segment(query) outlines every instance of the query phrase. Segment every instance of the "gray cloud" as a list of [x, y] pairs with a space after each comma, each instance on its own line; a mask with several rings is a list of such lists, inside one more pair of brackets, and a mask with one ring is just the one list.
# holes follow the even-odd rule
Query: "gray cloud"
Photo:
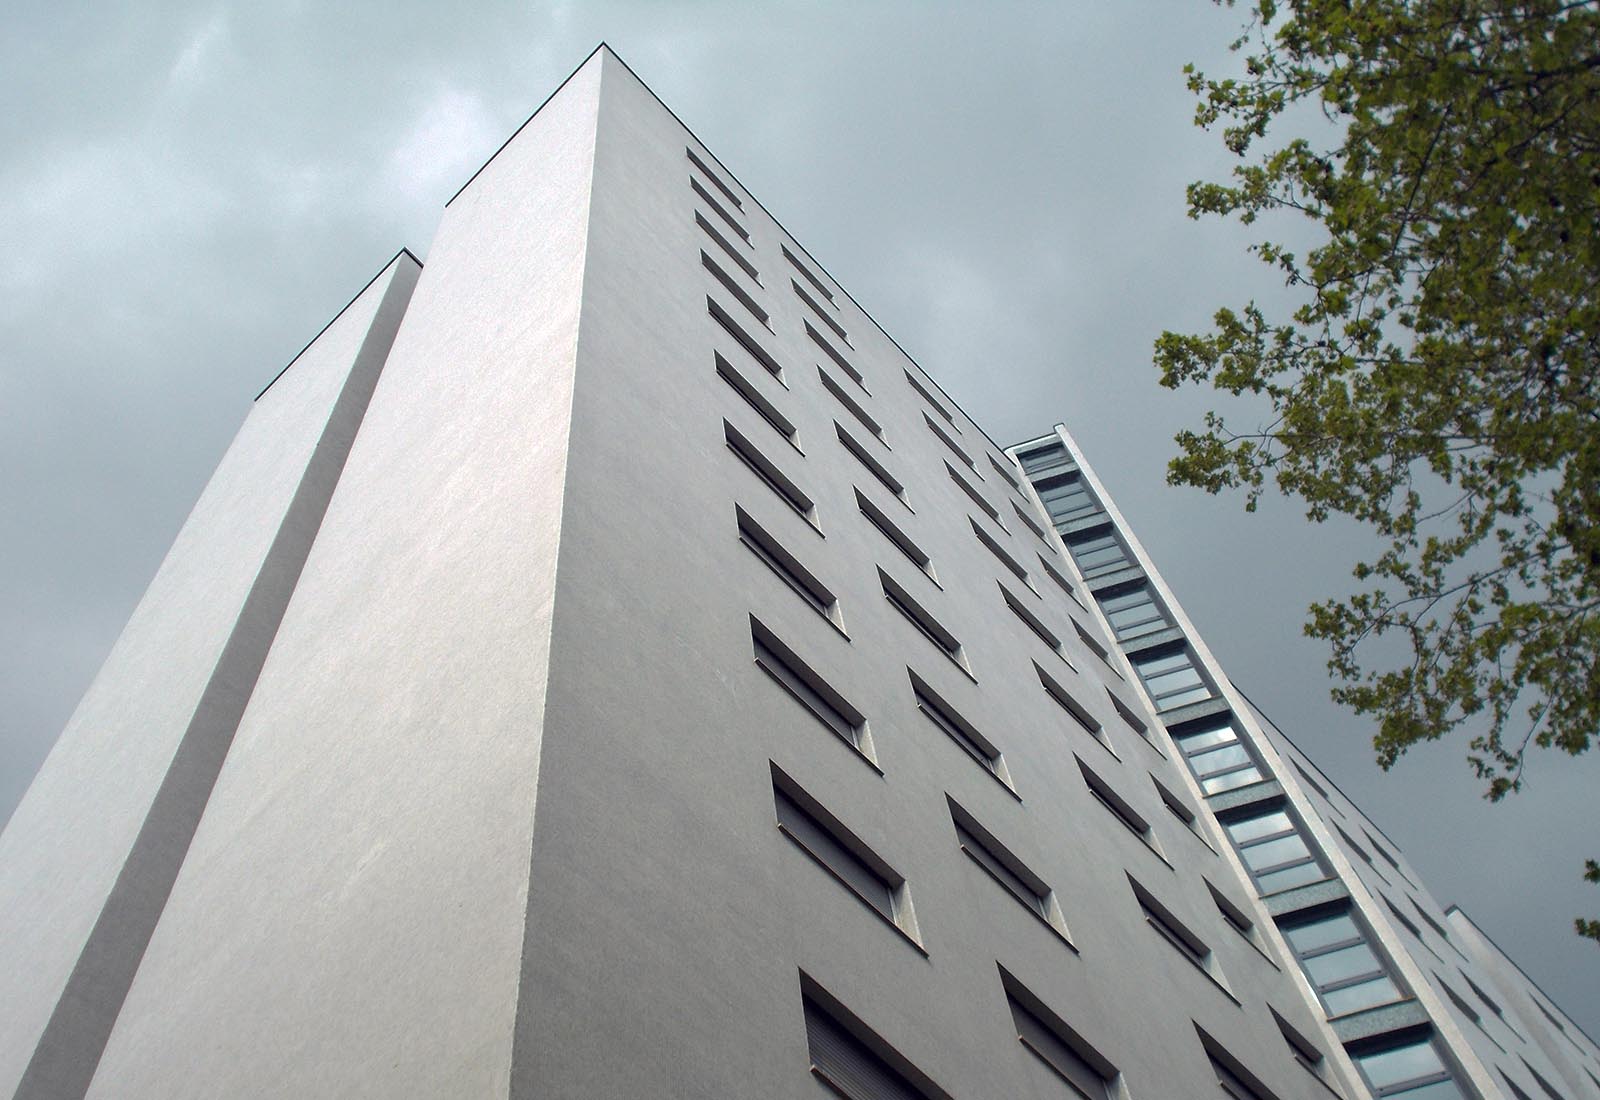
[[1270, 502], [1259, 514], [1162, 484], [1173, 431], [1198, 419], [1204, 400], [1156, 388], [1149, 347], [1161, 328], [1201, 327], [1218, 304], [1275, 292], [1236, 228], [1184, 218], [1183, 185], [1230, 167], [1216, 139], [1194, 130], [1181, 65], [1225, 66], [1235, 14], [1206, 4], [882, 3], [755, 5], [701, 2], [474, 6], [470, 17], [442, 6], [151, 4], [119, 11], [34, 3], [13, 12], [1, 47], [0, 220], [7, 246], [0, 256], [0, 537], [8, 565], [0, 581], [0, 814], [8, 814], [106, 652], [256, 392], [402, 243], [424, 256], [443, 202], [595, 44], [605, 37], [834, 275], [1003, 443], [1068, 422], [1194, 619], [1233, 676], [1406, 850], [1441, 899], [1459, 901], [1567, 1009], [1600, 1033], [1596, 954], [1569, 933], [1572, 914], [1600, 910], [1600, 895], [1576, 880], [1583, 856], [1600, 852], [1582, 768], [1543, 758], [1530, 768], [1531, 794], [1496, 808], [1480, 802], [1457, 743], [1425, 748], [1386, 777], [1371, 764], [1370, 730], [1327, 702], [1323, 651], [1298, 633], [1305, 605], [1340, 590], [1362, 535], [1335, 523], [1311, 528], [1292, 505]]

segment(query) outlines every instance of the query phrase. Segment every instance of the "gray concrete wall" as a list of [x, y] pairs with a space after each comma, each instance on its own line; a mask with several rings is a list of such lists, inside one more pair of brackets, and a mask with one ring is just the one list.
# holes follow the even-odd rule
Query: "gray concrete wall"
[[0, 1096], [81, 1096], [185, 852], [308, 547], [414, 280], [414, 263], [402, 255], [364, 290], [256, 403], [105, 663], [0, 840], [0, 908], [7, 916], [0, 944]]
[[599, 75], [598, 62], [583, 68], [449, 207], [333, 501], [190, 854], [104, 1056], [93, 1097], [492, 1096], [506, 1093], [541, 740], [555, 559], [561, 513]]
[[[1268, 1011], [1269, 1003], [1311, 1037], [1322, 1033], [1292, 970], [1268, 959], [1224, 924], [1203, 883], [1208, 876], [1249, 912], [1255, 906], [1228, 861], [1182, 827], [1159, 803], [1150, 774], [1199, 805], [1186, 771], [1119, 722], [1104, 693], [1107, 680], [1136, 710], [1146, 703], [1076, 640], [1069, 615], [1105, 630], [1034, 569], [1038, 595], [1026, 591], [972, 534], [970, 516], [1030, 567], [1045, 548], [1009, 511], [1014, 494], [987, 465], [992, 446], [965, 420], [958, 441], [978, 462], [969, 478], [1004, 515], [1009, 531], [985, 518], [945, 473], [954, 457], [923, 421], [928, 407], [904, 377], [911, 363], [840, 291], [837, 317], [855, 347], [834, 343], [864, 373], [868, 395], [827, 361], [803, 328], [821, 325], [793, 291], [781, 244], [805, 255], [748, 196], [742, 214], [761, 284], [740, 273], [693, 221], [696, 209], [718, 220], [689, 189], [688, 135], [614, 58], [605, 58], [594, 191], [512, 1090], [513, 1097], [823, 1096], [808, 1070], [797, 974], [802, 968], [955, 1096], [1053, 1096], [1060, 1088], [1017, 1043], [997, 974], [997, 962], [1019, 977], [1122, 1069], [1128, 1096], [1200, 1095], [1214, 1086], [1193, 1026], [1196, 1020], [1285, 1098], [1328, 1095], [1292, 1058]], [[773, 824], [773, 761], [908, 879], [921, 942], [913, 945], [803, 855]], [[749, 617], [753, 612], [868, 718], [882, 775], [827, 731], [752, 664]], [[945, 795], [955, 798], [1056, 889], [1076, 951], [992, 881], [957, 849]], [[790, 591], [734, 537], [737, 503], [839, 595], [847, 639]], [[914, 709], [908, 664], [1004, 751], [1020, 801]], [[1127, 881], [1130, 871], [1213, 947], [1232, 996], [1191, 965], [1143, 921]], [[881, 565], [965, 643], [975, 679], [958, 669], [884, 602], [876, 568]], [[816, 500], [820, 533], [790, 510], [724, 446], [724, 417]], [[1153, 823], [1165, 860], [1123, 829], [1084, 788], [1076, 753]], [[713, 350], [722, 352], [800, 430], [798, 454], [713, 372]], [[857, 486], [932, 556], [943, 588], [926, 578], [858, 514]], [[1039, 687], [1035, 660], [1076, 694], [1105, 727], [1116, 756], [1077, 729]], [[783, 364], [782, 386], [706, 317], [709, 292]], [[910, 508], [889, 496], [835, 439], [837, 419], [906, 484]], [[1075, 670], [1045, 648], [1000, 601], [1000, 578], [1061, 636]], [[819, 361], [883, 427], [887, 445], [871, 437], [818, 381]], [[770, 333], [699, 265], [704, 248], [773, 319]]]

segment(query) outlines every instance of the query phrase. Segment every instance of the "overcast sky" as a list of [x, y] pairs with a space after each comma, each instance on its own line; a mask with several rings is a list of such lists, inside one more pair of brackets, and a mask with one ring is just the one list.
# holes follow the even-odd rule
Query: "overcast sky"
[[1307, 604], [1343, 591], [1360, 535], [1339, 525], [1310, 526], [1294, 505], [1271, 501], [1251, 517], [1235, 501], [1163, 485], [1174, 431], [1199, 422], [1206, 396], [1161, 391], [1149, 361], [1160, 330], [1201, 328], [1217, 306], [1273, 294], [1271, 275], [1244, 254], [1240, 229], [1184, 218], [1184, 184], [1228, 171], [1218, 140], [1195, 129], [1182, 64], [1226, 69], [1237, 15], [1198, 0], [1103, 3], [687, 3], [302, 5], [12, 3], [0, 66], [0, 508], [0, 821], [9, 815], [122, 626], [257, 392], [403, 244], [424, 258], [444, 202], [597, 43], [606, 39], [795, 236], [998, 441], [1013, 443], [1065, 420], [1227, 672], [1403, 847], [1439, 900], [1459, 902], [1589, 1033], [1600, 1036], [1600, 950], [1572, 935], [1572, 916], [1600, 913], [1600, 891], [1579, 881], [1583, 857], [1599, 855], [1590, 759], [1534, 758], [1525, 794], [1496, 807], [1481, 801], [1460, 740], [1416, 750], [1388, 775], [1372, 764], [1371, 729], [1328, 702], [1324, 647], [1300, 635]]

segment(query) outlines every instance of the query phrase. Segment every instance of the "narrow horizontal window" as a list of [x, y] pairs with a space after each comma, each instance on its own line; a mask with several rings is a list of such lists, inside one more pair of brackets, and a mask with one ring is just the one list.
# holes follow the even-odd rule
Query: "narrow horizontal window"
[[969, 523], [975, 536], [1005, 568], [1010, 573], [1032, 589], [1032, 585], [1025, 567], [1013, 557], [994, 539], [973, 520], [969, 516]]
[[[1551, 1100], [1565, 1100], [1564, 1096], [1559, 1092], [1527, 1062], [1526, 1058], [1519, 1054], [1518, 1059], [1523, 1065], [1541, 1091]], [[1565, 1030], [1558, 1025], [1559, 1030]]]
[[930, 557], [916, 545], [907, 534], [894, 524], [882, 510], [859, 490], [855, 489], [856, 502], [861, 513], [881, 534], [926, 575], [937, 583], [937, 578]]
[[691, 164], [701, 172], [735, 208], [743, 210], [743, 202], [737, 195], [703, 159], [691, 148], [686, 148], [686, 153]]
[[725, 436], [728, 448], [739, 457], [751, 471], [803, 518], [815, 526], [815, 506], [810, 497], [785, 475], [748, 440], [730, 424], [724, 420]]
[[1402, 994], [1388, 966], [1373, 946], [1367, 933], [1349, 909], [1319, 911], [1310, 916], [1283, 926], [1281, 930], [1301, 969], [1331, 1019], [1402, 1000]]
[[1108, 1100], [1115, 1095], [1115, 1083], [1119, 1075], [1117, 1069], [1053, 1011], [1002, 967], [1001, 978], [1019, 1041], [1066, 1083], [1073, 1093], [1089, 1100]]
[[858, 422], [882, 442], [883, 430], [880, 424], [831, 377], [822, 367], [818, 365], [818, 375], [825, 389], [849, 411]]
[[960, 427], [956, 424], [953, 416], [923, 383], [916, 378], [909, 369], [904, 372], [907, 381], [938, 414], [958, 432]]
[[1290, 762], [1304, 781], [1326, 801], [1332, 801], [1327, 790], [1320, 785], [1300, 762], [1291, 758]]
[[981, 480], [982, 479], [971, 456], [957, 444], [953, 438], [930, 417], [924, 412], [925, 423], [931, 432], [937, 436], [951, 452]]
[[1059, 683], [1035, 662], [1034, 666], [1045, 692], [1072, 720], [1077, 726], [1093, 736], [1103, 747], [1110, 748], [1105, 739], [1101, 723]]
[[727, 225], [749, 246], [751, 238], [748, 232], [729, 211], [702, 186], [697, 179], [691, 176], [690, 181], [691, 188], [700, 199]]
[[1240, 740], [1228, 716], [1203, 723], [1183, 726], [1169, 731], [1205, 794], [1210, 796], [1262, 781], [1265, 776], [1251, 753]]
[[1087, 610], [1081, 599], [1077, 595], [1074, 585], [1046, 559], [1041, 555], [1037, 555], [1042, 571], [1062, 590], [1064, 594], [1082, 609]]
[[891, 605], [949, 658], [970, 675], [970, 671], [960, 642], [900, 585], [880, 568], [878, 574], [885, 599]]
[[1023, 601], [1000, 583], [999, 588], [1004, 602], [1017, 618], [1021, 620], [1029, 629], [1038, 638], [1059, 657], [1063, 657], [1060, 640], [1031, 610], [1026, 607]]
[[809, 605], [836, 626], [840, 626], [837, 597], [771, 535], [741, 508], [736, 505], [736, 520], [739, 539], [750, 551]]
[[1321, 861], [1286, 810], [1279, 808], [1268, 808], [1223, 821], [1224, 827], [1263, 896], [1324, 880], [1329, 876]]
[[869, 760], [873, 758], [864, 717], [762, 624], [752, 616], [750, 620], [755, 663], [826, 727]]
[[862, 374], [840, 353], [808, 322], [804, 322], [805, 331], [809, 337], [839, 369], [849, 376], [863, 391], [867, 391]]
[[770, 328], [769, 317], [766, 311], [719, 265], [715, 262], [709, 254], [702, 250], [700, 254], [702, 265], [716, 279], [718, 283], [742, 305], [764, 326]]
[[845, 1100], [952, 1100], [949, 1096], [821, 988], [802, 973], [803, 1014], [811, 1072]]
[[1152, 828], [1149, 822], [1141, 815], [1106, 782], [1079, 760], [1078, 764], [1085, 783], [1092, 796], [1130, 831], [1148, 846], [1155, 848]]
[[709, 296], [707, 302], [708, 311], [712, 317], [735, 342], [775, 377], [782, 379], [782, 369], [779, 363], [743, 328], [732, 318], [722, 306]]
[[1430, 1037], [1397, 1045], [1351, 1052], [1352, 1057], [1375, 1098], [1413, 1096], [1419, 1100], [1455, 1100], [1467, 1096], [1454, 1082], [1452, 1074]]
[[1080, 474], [1072, 473], [1036, 483], [1036, 489], [1057, 529], [1102, 511], [1099, 504], [1090, 493]]
[[1117, 536], [1109, 530], [1098, 530], [1091, 532], [1074, 533], [1067, 541], [1069, 551], [1085, 579], [1091, 579], [1116, 573], [1134, 565]]
[[774, 765], [772, 773], [777, 824], [795, 842], [836, 878], [897, 928], [904, 879], [877, 857], [852, 833]]
[[1052, 474], [1060, 470], [1072, 468], [1072, 463], [1064, 447], [1058, 442], [1020, 452], [1017, 457], [1025, 473], [1035, 480]]
[[1000, 751], [915, 673], [908, 669], [915, 702], [920, 712], [965, 752], [1009, 787], [1010, 779]]
[[1146, 922], [1186, 958], [1220, 983], [1220, 973], [1216, 968], [1211, 949], [1141, 884], [1129, 876], [1129, 881]]
[[757, 285], [761, 285], [758, 270], [752, 262], [718, 230], [712, 224], [700, 211], [696, 210], [694, 216], [696, 224], [717, 244], [724, 254], [745, 272]]
[[1172, 625], [1157, 602], [1149, 584], [1140, 582], [1131, 586], [1119, 587], [1109, 592], [1097, 593], [1097, 599], [1117, 639], [1123, 643], [1168, 629]]
[[1038, 916], [1050, 923], [1052, 912], [1051, 889], [1032, 872], [962, 807], [947, 796], [948, 803], [958, 842], [962, 850], [1020, 902]]
[[802, 286], [795, 280], [791, 279], [791, 285], [796, 294], [810, 309], [815, 316], [847, 346], [851, 346], [846, 332]]
[[1003, 530], [1007, 530], [1000, 519], [999, 511], [983, 496], [981, 492], [956, 471], [949, 463], [945, 462], [945, 467], [950, 478], [968, 497], [981, 510]]
[[796, 426], [785, 416], [743, 375], [719, 353], [713, 352], [717, 374], [770, 426], [799, 451]]
[[1141, 653], [1132, 658], [1132, 662], [1158, 712], [1165, 712], [1213, 697], [1215, 692], [1198, 667], [1194, 657], [1186, 648], [1164, 649], [1155, 652]]
[[[1001, 462], [991, 454], [986, 456], [994, 472], [1013, 489], [1020, 492], [1020, 484], [1015, 475], [1008, 469], [1008, 465]], [[1043, 534], [1036, 529], [1036, 533]]]
[[788, 261], [814, 289], [832, 304], [836, 305], [833, 294], [815, 274], [785, 245], [779, 245], [783, 255]]
[[906, 499], [905, 489], [902, 483], [860, 443], [835, 421], [836, 434], [840, 444], [860, 462], [876, 479], [880, 484], [904, 503]]

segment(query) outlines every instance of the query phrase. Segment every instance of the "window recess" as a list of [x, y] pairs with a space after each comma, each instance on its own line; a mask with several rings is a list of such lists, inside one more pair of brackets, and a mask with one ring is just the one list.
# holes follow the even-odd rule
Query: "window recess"
[[1104, 748], [1116, 755], [1105, 736], [1101, 723], [1058, 682], [1045, 671], [1038, 663], [1034, 662], [1035, 670], [1046, 693], [1068, 716], [1077, 726], [1089, 734]]
[[752, 279], [758, 286], [762, 285], [758, 270], [751, 261], [718, 230], [710, 222], [700, 211], [696, 210], [694, 216], [696, 224], [717, 244], [724, 254]]
[[714, 352], [716, 372], [764, 421], [776, 431], [797, 451], [801, 451], [798, 441], [796, 426], [757, 389], [755, 385], [735, 368], [719, 353]]
[[907, 381], [921, 396], [955, 431], [960, 432], [959, 426], [955, 422], [954, 417], [929, 390], [914, 376], [910, 370], [905, 370], [904, 373]]
[[1086, 607], [1077, 595], [1074, 585], [1046, 559], [1041, 555], [1037, 555], [1042, 571], [1059, 587], [1068, 598], [1081, 609], [1087, 611]]
[[950, 1095], [931, 1081], [805, 974], [801, 974], [802, 1008], [811, 1073], [844, 1100], [952, 1100]]
[[1147, 889], [1130, 875], [1128, 880], [1146, 922], [1185, 958], [1208, 976], [1231, 997], [1213, 953], [1210, 948]]
[[695, 177], [690, 176], [690, 186], [694, 192], [718, 218], [737, 234], [747, 247], [751, 245], [750, 234], [726, 208], [726, 207], [708, 192]]
[[1044, 530], [1023, 508], [1013, 501], [1010, 506], [1020, 522], [1038, 538], [1050, 553], [1055, 554], [1055, 550]]
[[728, 448], [765, 484], [815, 529], [817, 525], [815, 504], [810, 497], [785, 475], [746, 438], [728, 422], [724, 420], [725, 438]]
[[886, 467], [844, 429], [842, 425], [835, 421], [836, 434], [841, 445], [876, 478], [879, 483], [903, 503], [909, 505], [903, 484], [889, 472]]
[[[1020, 484], [1015, 474], [1008, 468], [1008, 464], [1003, 463], [992, 455], [986, 455], [992, 470], [1015, 491], [1020, 492]], [[1036, 533], [1041, 533], [1036, 528]]]
[[[930, 417], [924, 412], [924, 421], [929, 430], [940, 439], [949, 450], [977, 477], [982, 481], [982, 476], [978, 471], [973, 458], [955, 442], [953, 438]], [[999, 519], [996, 513], [993, 518]]]
[[964, 853], [1027, 909], [1051, 926], [1052, 930], [1066, 939], [1066, 930], [1052, 889], [963, 808], [947, 795], [947, 801], [959, 845]]
[[915, 672], [908, 669], [914, 699], [919, 711], [954, 743], [1015, 793], [1001, 752], [969, 722], [963, 717]]
[[784, 244], [780, 245], [782, 254], [795, 270], [820, 294], [836, 309], [837, 305], [833, 294], [815, 274]]
[[843, 406], [875, 437], [884, 443], [883, 430], [880, 424], [856, 401], [819, 365], [818, 370], [819, 379], [824, 387]]
[[1429, 1035], [1400, 1044], [1352, 1051], [1351, 1055], [1375, 1098], [1408, 1097], [1417, 1100], [1465, 1100], [1466, 1095], [1455, 1082], [1451, 1072]]
[[878, 574], [885, 599], [892, 606], [925, 637], [970, 677], [972, 673], [960, 642], [899, 584], [880, 568]]
[[1220, 1088], [1222, 1094], [1235, 1100], [1278, 1100], [1277, 1095], [1269, 1090], [1261, 1081], [1199, 1026], [1195, 1024], [1195, 1030], [1208, 1059], [1212, 1076]]
[[1121, 672], [1111, 661], [1107, 647], [1096, 638], [1077, 620], [1073, 619], [1072, 624], [1077, 635], [1086, 647], [1100, 660], [1102, 664], [1120, 680], [1124, 678]]
[[773, 537], [740, 507], [735, 505], [738, 538], [752, 553], [810, 606], [843, 633], [843, 629], [837, 597]]
[[975, 536], [1003, 566], [1008, 571], [1032, 591], [1033, 586], [1025, 567], [1013, 557], [969, 516], [969, 523]]
[[945, 467], [950, 478], [967, 496], [975, 505], [1004, 531], [1008, 532], [1001, 520], [998, 510], [984, 497], [980, 491], [955, 470], [949, 463], [945, 462]]
[[1067, 661], [1059, 638], [1025, 605], [1023, 601], [1002, 584], [998, 584], [1003, 601], [1018, 619], [1022, 621], [1037, 638], [1043, 642], [1053, 653], [1064, 661]]
[[768, 314], [722, 267], [715, 262], [709, 254], [702, 250], [700, 251], [702, 265], [722, 287], [746, 308], [752, 316], [770, 331], [771, 327]]
[[865, 385], [863, 375], [840, 353], [808, 322], [804, 322], [805, 331], [810, 338], [838, 368], [850, 377], [865, 392], [870, 392]]
[[852, 346], [844, 329], [823, 308], [797, 281], [791, 279], [791, 286], [796, 294], [818, 319], [848, 347]]
[[916, 928], [904, 879], [836, 818], [773, 763], [771, 768], [777, 825], [784, 834], [841, 883], [889, 923], [917, 943]]
[[743, 210], [743, 204], [741, 199], [701, 157], [691, 148], [686, 148], [686, 155], [692, 165], [699, 170], [736, 209]]
[[770, 373], [781, 381], [783, 374], [781, 366], [743, 327], [738, 324], [716, 300], [708, 296], [707, 301], [708, 312], [723, 330], [746, 352]]
[[859, 511], [879, 532], [934, 583], [939, 583], [930, 557], [914, 543], [908, 535], [890, 520], [884, 512], [858, 489], [853, 489]]
[[876, 767], [875, 758], [865, 717], [752, 615], [750, 622], [755, 663], [817, 720]]
[[1001, 966], [1000, 975], [1019, 1042], [1066, 1084], [1073, 1096], [1093, 1100], [1108, 1100], [1121, 1095], [1118, 1070], [1077, 1032]]
[[1151, 824], [1141, 815], [1104, 780], [1084, 764], [1080, 758], [1076, 760], [1089, 793], [1125, 827], [1153, 851], [1164, 859], [1157, 844]]

